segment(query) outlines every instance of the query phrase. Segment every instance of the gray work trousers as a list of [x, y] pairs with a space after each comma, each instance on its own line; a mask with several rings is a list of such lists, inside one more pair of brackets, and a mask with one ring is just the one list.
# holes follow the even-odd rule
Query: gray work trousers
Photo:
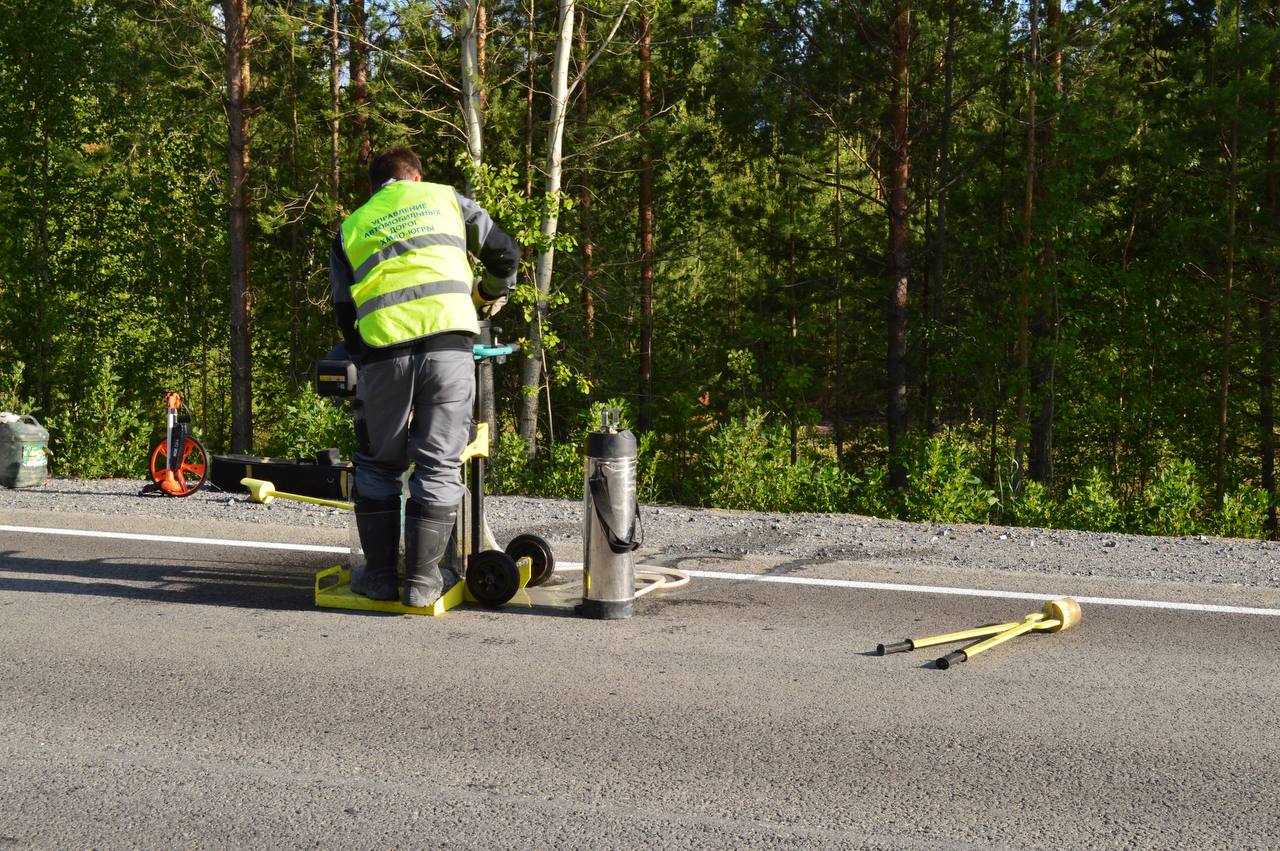
[[358, 450], [354, 458], [357, 499], [382, 500], [398, 497], [401, 491], [401, 477], [412, 462], [414, 470], [409, 482], [410, 498], [427, 505], [457, 507], [464, 493], [461, 478], [461, 456], [469, 440], [475, 392], [474, 360], [468, 351], [411, 352], [358, 367], [355, 415]]

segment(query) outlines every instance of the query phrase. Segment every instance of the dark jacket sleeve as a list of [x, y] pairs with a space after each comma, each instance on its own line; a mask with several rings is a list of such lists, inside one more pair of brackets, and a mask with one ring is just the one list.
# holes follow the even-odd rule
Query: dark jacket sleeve
[[330, 255], [330, 293], [338, 325], [347, 351], [353, 360], [359, 361], [363, 351], [363, 342], [356, 327], [356, 310], [351, 294], [351, 288], [354, 283], [354, 274], [344, 250], [339, 236], [332, 241]]
[[487, 211], [471, 199], [458, 192], [458, 201], [466, 226], [468, 250], [480, 259], [487, 273], [480, 283], [480, 293], [483, 298], [490, 301], [503, 297], [514, 287], [521, 254], [520, 247], [513, 238], [497, 226]]

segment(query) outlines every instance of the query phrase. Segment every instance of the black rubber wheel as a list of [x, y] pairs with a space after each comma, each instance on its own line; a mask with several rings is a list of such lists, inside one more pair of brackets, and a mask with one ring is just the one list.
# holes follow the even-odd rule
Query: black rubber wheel
[[512, 599], [519, 589], [519, 571], [515, 561], [504, 552], [496, 550], [486, 550], [471, 556], [468, 560], [465, 578], [467, 588], [475, 599], [483, 605], [496, 608], [503, 605]]
[[505, 547], [506, 554], [516, 561], [524, 557], [530, 558], [532, 566], [527, 586], [532, 587], [544, 584], [552, 577], [555, 567], [555, 561], [553, 553], [545, 540], [535, 534], [521, 534], [511, 540]]

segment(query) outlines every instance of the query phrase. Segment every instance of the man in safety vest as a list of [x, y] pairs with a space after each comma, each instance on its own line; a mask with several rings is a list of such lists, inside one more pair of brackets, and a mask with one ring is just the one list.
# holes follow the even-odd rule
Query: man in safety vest
[[[352, 591], [377, 600], [401, 599], [406, 606], [429, 606], [459, 577], [438, 567], [449, 543], [462, 493], [460, 457], [468, 441], [475, 389], [472, 344], [479, 330], [477, 312], [492, 316], [505, 302], [513, 286], [521, 251], [512, 238], [498, 228], [485, 210], [447, 185], [423, 182], [420, 159], [408, 148], [395, 147], [378, 154], [369, 165], [373, 196], [344, 221], [330, 252], [331, 295], [345, 344], [358, 369], [355, 415], [358, 449], [355, 459], [355, 513], [366, 565], [353, 573]], [[401, 477], [411, 462], [415, 465], [404, 512], [406, 577], [402, 593], [397, 574], [401, 513]], [[475, 285], [468, 252], [479, 258], [486, 272]]]

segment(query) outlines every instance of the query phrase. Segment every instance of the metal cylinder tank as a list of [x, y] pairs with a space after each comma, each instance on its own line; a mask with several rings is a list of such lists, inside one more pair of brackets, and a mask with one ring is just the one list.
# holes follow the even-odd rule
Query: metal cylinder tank
[[616, 408], [603, 411], [601, 429], [588, 433], [585, 459], [583, 545], [583, 599], [578, 611], [582, 616], [603, 619], [628, 618], [634, 610], [635, 590], [634, 552], [639, 546], [636, 484], [637, 439], [629, 430], [619, 428], [620, 416]]

